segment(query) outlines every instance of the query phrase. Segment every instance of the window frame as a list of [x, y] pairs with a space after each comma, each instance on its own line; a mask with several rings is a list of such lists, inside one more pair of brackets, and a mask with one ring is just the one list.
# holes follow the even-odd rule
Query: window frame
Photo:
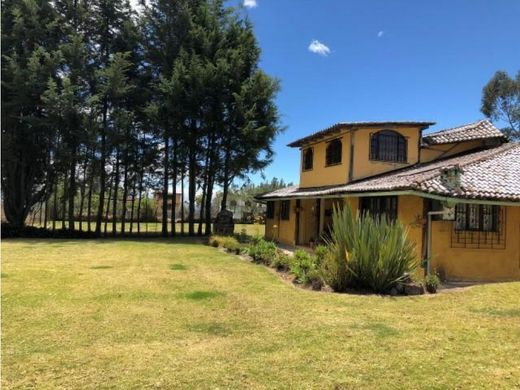
[[[499, 232], [501, 212], [500, 206], [494, 205], [460, 203], [456, 205], [454, 227], [456, 231], [480, 232], [495, 233]], [[491, 218], [491, 225], [487, 229], [484, 225], [485, 223], [484, 217], [487, 216]], [[471, 218], [473, 214], [475, 217]]]
[[[314, 151], [313, 147], [306, 147], [302, 152], [302, 172], [310, 171], [313, 170], [314, 160]], [[311, 153], [310, 168], [307, 168], [306, 165], [307, 160], [306, 160], [308, 152], [309, 153]]]
[[[371, 197], [361, 197], [359, 203], [359, 210], [361, 215], [364, 215], [364, 213], [369, 212], [372, 217], [381, 218], [382, 215], [385, 215], [389, 221], [394, 221], [398, 219], [398, 196], [375, 196]], [[371, 210], [377, 202], [377, 209], [376, 213]], [[389, 214], [388, 210], [392, 211]]]
[[274, 219], [275, 217], [275, 201], [267, 201], [266, 204], [266, 219]]
[[[335, 138], [335, 139], [328, 141], [327, 144], [325, 154], [325, 167], [340, 165], [342, 164], [343, 144], [341, 138]], [[339, 153], [338, 158], [339, 156], [339, 161], [333, 162], [329, 162], [330, 158], [329, 157], [329, 149], [333, 143], [339, 143]]]
[[[399, 163], [408, 163], [408, 138], [393, 129], [384, 129], [370, 134], [369, 153], [369, 160], [372, 161]], [[385, 137], [387, 142], [393, 136], [396, 140], [396, 145], [387, 145], [383, 147], [386, 148], [386, 154], [382, 152], [382, 146], [381, 138]], [[385, 157], [392, 153], [392, 148], [395, 148], [395, 157], [391, 158]]]
[[290, 220], [290, 200], [282, 200], [280, 204], [280, 216], [281, 220]]

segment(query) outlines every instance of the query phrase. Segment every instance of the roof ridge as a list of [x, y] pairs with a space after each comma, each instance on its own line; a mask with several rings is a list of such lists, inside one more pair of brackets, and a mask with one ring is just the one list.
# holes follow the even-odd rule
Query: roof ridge
[[488, 122], [492, 124], [487, 118], [484, 118], [473, 122], [448, 128], [439, 130], [428, 134], [422, 138], [426, 138], [430, 136], [438, 135], [443, 133], [452, 131], [457, 130], [462, 130], [462, 128], [467, 127], [475, 127], [482, 123], [483, 122]]

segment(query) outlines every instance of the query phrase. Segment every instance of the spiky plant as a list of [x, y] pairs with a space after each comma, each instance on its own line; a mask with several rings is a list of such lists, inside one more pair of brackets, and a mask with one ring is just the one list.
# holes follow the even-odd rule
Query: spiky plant
[[343, 291], [350, 287], [367, 289], [377, 292], [385, 292], [408, 273], [413, 273], [417, 266], [414, 254], [414, 244], [407, 238], [408, 230], [398, 221], [389, 221], [384, 215], [380, 217], [374, 217], [369, 214], [354, 215], [348, 204], [342, 209], [335, 207], [333, 211], [331, 235], [328, 244], [330, 251], [323, 265], [323, 273], [326, 280], [336, 291]]

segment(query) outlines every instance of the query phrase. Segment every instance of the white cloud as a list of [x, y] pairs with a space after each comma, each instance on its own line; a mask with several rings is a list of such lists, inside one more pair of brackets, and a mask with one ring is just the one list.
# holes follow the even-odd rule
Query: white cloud
[[309, 51], [323, 56], [327, 56], [331, 51], [329, 47], [317, 40], [313, 40], [308, 47]]
[[258, 5], [256, 0], [244, 0], [243, 3], [244, 7], [249, 8], [254, 8]]
[[380, 38], [384, 35], [384, 31], [380, 30], [382, 31], [380, 31], [377, 33], [377, 37]]

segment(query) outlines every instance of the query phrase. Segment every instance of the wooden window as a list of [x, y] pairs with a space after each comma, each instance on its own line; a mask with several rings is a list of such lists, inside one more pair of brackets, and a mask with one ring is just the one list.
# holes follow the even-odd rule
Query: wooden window
[[368, 213], [372, 216], [378, 218], [384, 215], [390, 220], [392, 221], [397, 219], [397, 196], [377, 196], [375, 197], [364, 197], [360, 199], [360, 207], [361, 213]]
[[281, 203], [281, 208], [280, 215], [282, 220], [289, 220], [290, 214], [290, 200], [283, 200]]
[[268, 201], [266, 207], [266, 218], [269, 219], [273, 219], [275, 214], [275, 203], [272, 201]]
[[391, 130], [383, 130], [371, 135], [370, 143], [370, 159], [379, 161], [402, 162], [407, 162], [407, 139], [400, 134]]
[[499, 206], [471, 204], [458, 204], [456, 207], [456, 212], [455, 229], [462, 231], [473, 231], [492, 232], [496, 232], [499, 226], [500, 210]]
[[336, 139], [328, 143], [326, 150], [326, 166], [341, 164], [342, 158], [342, 143], [340, 139]]
[[303, 151], [303, 171], [313, 170], [313, 148], [308, 148]]

